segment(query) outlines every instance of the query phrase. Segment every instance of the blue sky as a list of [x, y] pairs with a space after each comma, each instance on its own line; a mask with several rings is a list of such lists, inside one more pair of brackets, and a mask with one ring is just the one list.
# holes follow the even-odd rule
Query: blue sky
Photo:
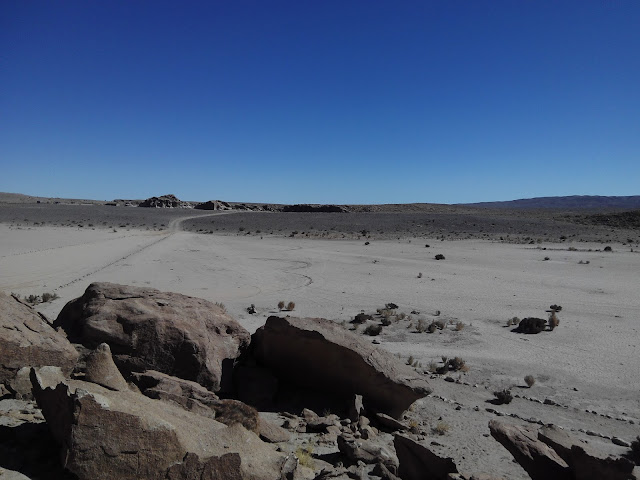
[[640, 2], [633, 0], [530, 1], [523, 0], [359, 1], [340, 0], [250, 1], [16, 1], [0, 0], [0, 190], [34, 195], [100, 199], [143, 198], [172, 192], [182, 199], [296, 203], [456, 203], [564, 195], [640, 195]]

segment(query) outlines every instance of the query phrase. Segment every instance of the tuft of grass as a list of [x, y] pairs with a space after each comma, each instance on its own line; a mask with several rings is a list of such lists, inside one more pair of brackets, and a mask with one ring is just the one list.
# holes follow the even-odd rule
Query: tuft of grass
[[215, 305], [219, 307], [224, 313], [227, 313], [226, 306], [221, 302], [216, 302]]
[[450, 428], [449, 424], [443, 421], [439, 421], [432, 429], [432, 433], [440, 435], [445, 435], [450, 429]]
[[530, 388], [535, 384], [535, 378], [531, 375], [526, 375], [524, 378], [524, 380], [529, 389]]
[[416, 331], [419, 333], [421, 333], [428, 329], [426, 322], [423, 319], [419, 319], [416, 327]]
[[297, 447], [295, 454], [298, 459], [300, 465], [314, 470], [315, 464], [312, 454], [313, 454], [312, 448], [308, 446], [309, 447]]
[[288, 311], [292, 311], [294, 310], [296, 305], [295, 302], [291, 301], [287, 303], [287, 309]]
[[283, 310], [285, 306], [285, 302], [283, 301], [279, 301], [277, 306], [280, 311], [282, 311]]
[[52, 301], [59, 298], [59, 295], [55, 293], [50, 293], [46, 292], [42, 294], [42, 302], [44, 303]]
[[459, 321], [456, 324], [455, 329], [456, 331], [460, 331], [464, 329], [465, 326], [463, 322]]
[[411, 355], [410, 355], [407, 360], [406, 364], [410, 366], [411, 365], [414, 363], [414, 357]]

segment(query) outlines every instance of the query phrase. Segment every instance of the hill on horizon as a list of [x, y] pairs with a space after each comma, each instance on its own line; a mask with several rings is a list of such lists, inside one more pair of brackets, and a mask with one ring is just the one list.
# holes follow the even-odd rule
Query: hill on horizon
[[506, 201], [485, 202], [458, 204], [460, 205], [487, 208], [522, 209], [631, 209], [640, 208], [640, 195], [632, 196], [603, 196], [575, 195], [573, 196], [539, 197]]

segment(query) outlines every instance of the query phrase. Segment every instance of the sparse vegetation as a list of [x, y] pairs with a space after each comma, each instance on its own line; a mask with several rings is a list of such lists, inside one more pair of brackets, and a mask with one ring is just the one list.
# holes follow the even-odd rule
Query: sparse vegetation
[[445, 435], [450, 429], [450, 428], [449, 424], [443, 421], [439, 421], [432, 429], [432, 433], [440, 435]]
[[370, 324], [372, 325], [368, 325], [364, 330], [363, 333], [368, 335], [371, 336], [376, 336], [380, 334], [382, 330], [382, 325], [378, 324]]
[[456, 331], [460, 331], [464, 329], [465, 326], [463, 322], [459, 321], [456, 324], [455, 329]]
[[314, 470], [315, 465], [312, 454], [313, 452], [311, 447], [307, 446], [308, 447], [297, 447], [295, 454], [298, 459], [300, 465]]
[[513, 400], [513, 396], [510, 390], [509, 389], [505, 389], [503, 390], [494, 392], [495, 399], [495, 403], [500, 404], [508, 404]]
[[291, 301], [287, 303], [287, 310], [289, 311], [293, 311], [295, 308], [295, 302]]
[[418, 333], [422, 333], [427, 329], [427, 325], [424, 319], [418, 319], [416, 330]]
[[221, 302], [216, 302], [215, 305], [219, 307], [224, 313], [228, 313], [227, 312], [225, 305]]
[[279, 301], [277, 306], [280, 312], [281, 311], [283, 310], [285, 306], [285, 302], [283, 301]]
[[414, 357], [411, 355], [410, 355], [407, 360], [406, 364], [408, 365], [412, 365], [414, 362]]
[[535, 378], [531, 375], [526, 375], [524, 378], [524, 380], [529, 389], [530, 388], [535, 384]]
[[246, 308], [247, 313], [251, 314], [255, 314], [256, 313], [256, 309], [254, 304], [251, 304], [250, 306]]
[[439, 254], [435, 255], [435, 260], [445, 260], [445, 256], [442, 254]]

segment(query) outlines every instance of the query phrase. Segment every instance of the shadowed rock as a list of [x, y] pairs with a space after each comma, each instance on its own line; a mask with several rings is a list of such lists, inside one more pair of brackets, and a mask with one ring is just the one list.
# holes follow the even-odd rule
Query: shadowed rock
[[22, 367], [52, 365], [60, 367], [67, 375], [71, 373], [78, 357], [78, 353], [64, 336], [56, 331], [33, 309], [13, 297], [0, 292], [0, 383], [11, 382]]
[[[286, 457], [238, 424], [228, 427], [210, 418], [200, 416], [168, 403], [156, 401], [131, 391], [114, 392], [93, 383], [56, 378], [54, 372], [42, 372], [32, 368], [31, 375], [35, 397], [56, 440], [61, 446], [61, 458], [65, 468], [77, 475], [79, 480], [105, 480], [162, 479], [166, 477], [193, 480], [204, 478], [280, 479]], [[224, 473], [221, 477], [207, 472]]]
[[425, 478], [437, 480], [447, 480], [449, 474], [454, 474], [459, 472], [452, 458], [444, 458], [434, 453], [427, 447], [404, 435], [396, 434], [394, 437], [394, 445], [399, 462], [398, 475], [404, 480], [421, 480]]
[[565, 480], [570, 478], [570, 470], [567, 463], [550, 447], [537, 438], [537, 432], [532, 428], [504, 424], [492, 419], [489, 423], [491, 435], [509, 451], [530, 476], [534, 480]]
[[314, 318], [282, 318], [271, 315], [263, 327], [259, 328], [252, 337], [251, 354], [258, 365], [270, 369], [279, 382], [310, 390], [318, 396], [329, 394], [342, 397], [346, 408], [356, 394], [362, 395], [365, 405], [398, 418], [416, 400], [429, 394], [431, 390], [425, 380], [416, 376], [415, 372], [387, 352], [382, 350], [354, 335], [332, 321]]
[[536, 334], [541, 332], [545, 329], [547, 321], [544, 319], [531, 317], [520, 320], [518, 327], [514, 330], [521, 333], [530, 334]]
[[163, 208], [191, 208], [190, 204], [182, 201], [172, 194], [170, 194], [157, 197], [151, 197], [141, 202], [138, 206], [140, 207]]
[[161, 292], [155, 289], [134, 287], [109, 283], [92, 283], [83, 295], [65, 305], [54, 324], [63, 328], [74, 342], [81, 343], [89, 348], [94, 348], [101, 343], [108, 343], [113, 354], [115, 363], [126, 377], [132, 372], [154, 370], [198, 383], [213, 391], [224, 390], [227, 381], [230, 385], [230, 378], [223, 378], [227, 372], [230, 376], [234, 361], [249, 342], [250, 334], [220, 307], [208, 301], [175, 293]]

